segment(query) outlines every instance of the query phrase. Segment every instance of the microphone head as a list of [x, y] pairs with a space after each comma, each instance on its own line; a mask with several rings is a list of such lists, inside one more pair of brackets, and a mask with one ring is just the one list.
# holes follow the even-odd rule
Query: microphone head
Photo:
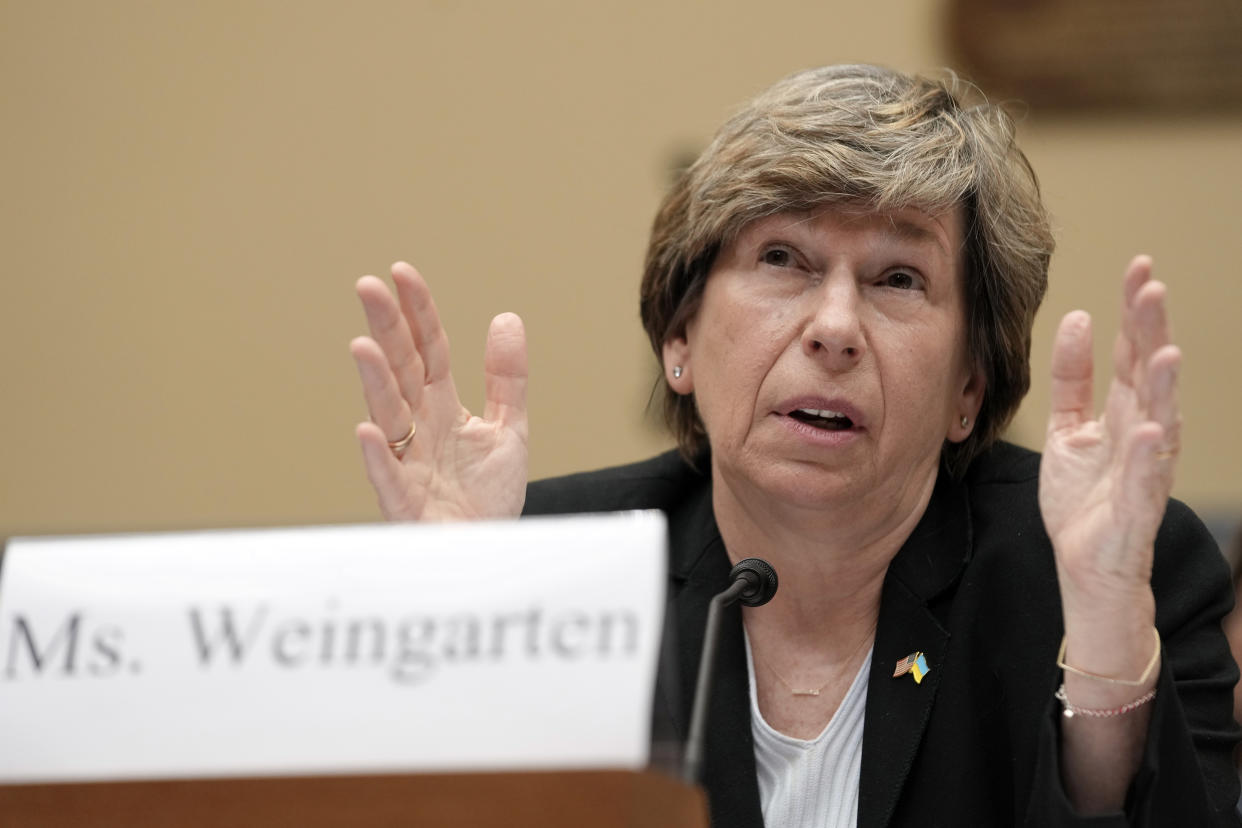
[[740, 578], [746, 581], [748, 586], [740, 595], [738, 599], [743, 605], [753, 607], [760, 606], [769, 602], [776, 593], [778, 586], [778, 579], [774, 568], [765, 560], [758, 558], [748, 558], [739, 562], [730, 572], [730, 580], [735, 581]]

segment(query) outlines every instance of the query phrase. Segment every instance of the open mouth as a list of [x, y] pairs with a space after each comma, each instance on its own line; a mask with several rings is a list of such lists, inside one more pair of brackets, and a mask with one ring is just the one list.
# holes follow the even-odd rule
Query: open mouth
[[846, 430], [853, 427], [853, 421], [847, 416], [841, 413], [829, 410], [799, 408], [788, 413], [790, 417], [819, 429], [830, 431]]

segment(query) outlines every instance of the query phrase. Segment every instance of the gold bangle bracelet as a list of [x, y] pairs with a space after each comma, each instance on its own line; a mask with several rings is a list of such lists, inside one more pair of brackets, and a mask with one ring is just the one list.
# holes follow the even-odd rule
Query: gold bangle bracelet
[[1063, 636], [1057, 656], [1056, 666], [1066, 671], [1083, 677], [1118, 685], [1131, 686], [1140, 686], [1146, 683], [1161, 654], [1161, 642], [1158, 630], [1153, 626], [1152, 631], [1155, 642], [1155, 649], [1148, 663], [1141, 676], [1136, 680], [1127, 680], [1099, 675], [1073, 667], [1065, 663], [1065, 658], [1067, 643], [1066, 637]]

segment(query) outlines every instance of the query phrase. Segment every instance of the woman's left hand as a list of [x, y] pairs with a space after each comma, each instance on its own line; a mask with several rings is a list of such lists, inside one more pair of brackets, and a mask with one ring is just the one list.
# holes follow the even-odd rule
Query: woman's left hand
[[1065, 697], [1079, 708], [1113, 712], [1106, 718], [1064, 718], [1061, 730], [1061, 774], [1069, 800], [1084, 814], [1119, 810], [1142, 757], [1151, 707], [1144, 704], [1126, 713], [1127, 705], [1149, 697], [1159, 675], [1154, 669], [1160, 647], [1153, 634], [1156, 609], [1151, 582], [1155, 538], [1170, 494], [1181, 431], [1175, 384], [1182, 356], [1171, 340], [1164, 285], [1151, 279], [1151, 259], [1140, 255], [1131, 262], [1124, 280], [1121, 325], [1113, 350], [1113, 373], [1103, 416], [1094, 417], [1091, 324], [1088, 314], [1077, 310], [1063, 318], [1057, 334], [1052, 359], [1051, 411], [1039, 482], [1039, 507], [1054, 550], [1065, 625], [1065, 663], [1074, 666], [1063, 675]]
[[[1180, 419], [1175, 385], [1182, 355], [1171, 342], [1165, 285], [1151, 279], [1151, 259], [1141, 255], [1131, 261], [1124, 279], [1121, 327], [1113, 348], [1113, 374], [1103, 416], [1094, 416], [1091, 319], [1084, 311], [1071, 312], [1062, 321], [1055, 340], [1052, 363], [1051, 408], [1039, 485], [1041, 514], [1055, 551], [1068, 630], [1072, 621], [1142, 621], [1149, 626], [1155, 616], [1150, 584], [1154, 540], [1172, 487], [1175, 461], [1179, 450]], [[1143, 619], [1133, 618], [1135, 610], [1142, 612]]]

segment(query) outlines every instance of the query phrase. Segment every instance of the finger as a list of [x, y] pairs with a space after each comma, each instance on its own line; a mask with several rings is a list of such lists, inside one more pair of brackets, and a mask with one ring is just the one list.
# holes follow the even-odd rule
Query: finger
[[1157, 350], [1169, 344], [1172, 336], [1171, 325], [1167, 308], [1167, 287], [1159, 281], [1148, 281], [1140, 289], [1134, 299], [1132, 313], [1136, 344], [1136, 357], [1140, 365], [1146, 367]]
[[396, 442], [407, 434], [413, 421], [410, 404], [400, 391], [384, 352], [376, 342], [366, 337], [358, 337], [351, 341], [350, 350], [358, 370], [369, 415], [387, 441]]
[[368, 422], [357, 425], [356, 432], [362, 452], [367, 477], [376, 493], [381, 511], [387, 519], [416, 519], [418, 515], [409, 513], [408, 499], [404, 497], [405, 471], [401, 463], [388, 447], [385, 435], [376, 424]]
[[1173, 465], [1168, 458], [1161, 456], [1161, 447], [1165, 439], [1164, 430], [1156, 423], [1150, 421], [1137, 425], [1127, 436], [1121, 488], [1122, 503], [1125, 509], [1135, 516], [1141, 523], [1149, 524], [1153, 533], [1163, 516], [1163, 506], [1172, 487]]
[[429, 289], [418, 271], [406, 262], [398, 262], [393, 265], [391, 271], [397, 290], [401, 311], [408, 322], [415, 346], [423, 361], [427, 383], [437, 383], [451, 378], [448, 340]]
[[1115, 375], [1128, 385], [1132, 385], [1137, 358], [1135, 330], [1133, 316], [1134, 301], [1141, 287], [1150, 279], [1152, 261], [1148, 256], [1140, 255], [1131, 260], [1123, 277], [1122, 296], [1122, 303], [1120, 315], [1121, 325], [1115, 344], [1113, 354]]
[[495, 317], [489, 327], [484, 360], [485, 382], [485, 418], [517, 430], [525, 437], [527, 425], [526, 410], [526, 394], [528, 379], [527, 350], [523, 323], [516, 314], [506, 313]]
[[1085, 311], [1073, 311], [1062, 319], [1054, 339], [1050, 387], [1051, 409], [1049, 429], [1054, 431], [1074, 427], [1093, 417], [1093, 367], [1091, 318]]
[[1163, 432], [1163, 439], [1159, 447], [1163, 459], [1174, 459], [1180, 450], [1181, 417], [1177, 392], [1177, 381], [1180, 370], [1182, 354], [1175, 345], [1165, 345], [1152, 356], [1148, 368], [1148, 378], [1146, 384], [1149, 390], [1148, 416], [1150, 420], [1161, 425]]
[[1132, 304], [1135, 297], [1142, 286], [1150, 279], [1152, 270], [1152, 260], [1150, 256], [1142, 254], [1134, 257], [1128, 265], [1123, 280], [1123, 311]]
[[1170, 327], [1166, 310], [1166, 299], [1167, 289], [1161, 282], [1149, 281], [1141, 286], [1131, 304], [1129, 317], [1134, 339], [1132, 347], [1134, 363], [1129, 381], [1134, 389], [1138, 415], [1142, 418], [1150, 417], [1149, 410], [1152, 403], [1149, 379], [1151, 360], [1158, 349], [1168, 345], [1170, 338]]
[[1137, 349], [1134, 341], [1125, 331], [1126, 324], [1123, 320], [1122, 328], [1118, 333], [1114, 341], [1113, 358], [1114, 378], [1128, 388], [1136, 385], [1135, 375], [1137, 360]]
[[401, 394], [416, 408], [419, 403], [425, 381], [425, 371], [423, 361], [416, 349], [413, 336], [409, 326], [389, 288], [379, 279], [373, 276], [364, 276], [356, 283], [356, 291], [362, 303], [372, 337], [382, 350]]

